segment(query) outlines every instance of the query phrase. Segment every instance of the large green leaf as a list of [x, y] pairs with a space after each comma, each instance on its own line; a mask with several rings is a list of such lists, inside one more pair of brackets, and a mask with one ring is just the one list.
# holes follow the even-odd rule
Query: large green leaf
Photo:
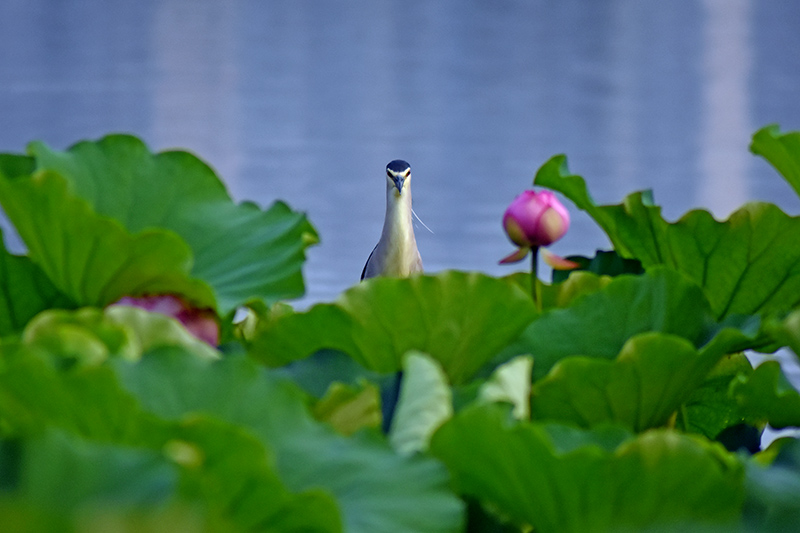
[[313, 411], [314, 417], [318, 420], [326, 422], [340, 434], [349, 436], [364, 428], [370, 428], [377, 429], [381, 427], [382, 421], [381, 400], [379, 387], [363, 379], [357, 387], [338, 382], [332, 383], [325, 395], [314, 406]]
[[191, 508], [188, 502], [179, 503], [172, 497], [178, 486], [178, 472], [166, 457], [156, 451], [93, 443], [63, 432], [51, 430], [32, 438], [0, 442], [0, 462], [9, 468], [0, 467], [0, 475], [4, 480], [0, 503], [4, 532], [135, 531], [145, 533], [164, 531], [204, 532], [203, 515], [198, 508]]
[[49, 353], [42, 345], [32, 348], [15, 342], [0, 345], [0, 414], [5, 426], [15, 432], [31, 433], [47, 426], [54, 426], [81, 436], [103, 442], [126, 443], [134, 446], [155, 447], [167, 437], [168, 425], [143, 411], [134, 397], [119, 388], [113, 370], [93, 359], [89, 365], [73, 365], [73, 351], [62, 354]]
[[789, 132], [781, 135], [778, 125], [769, 125], [759, 130], [754, 134], [750, 148], [752, 152], [763, 157], [773, 165], [800, 196], [800, 132]]
[[431, 436], [439, 426], [453, 415], [452, 393], [444, 373], [439, 365], [427, 355], [417, 352], [411, 352], [405, 356], [403, 376], [399, 397], [388, 437], [395, 450], [402, 455], [408, 455], [427, 450]]
[[316, 233], [303, 214], [292, 212], [285, 203], [277, 202], [266, 212], [251, 203], [234, 204], [221, 182], [207, 165], [189, 153], [176, 151], [152, 154], [138, 138], [125, 135], [110, 135], [97, 142], [81, 142], [65, 152], [55, 151], [40, 143], [32, 143], [29, 148], [36, 169], [29, 175], [19, 175], [19, 162], [0, 172], [0, 200], [28, 247], [32, 257], [63, 291], [82, 304], [105, 304], [125, 294], [173, 292], [187, 296], [199, 304], [214, 306], [223, 315], [238, 305], [254, 299], [269, 302], [303, 294], [301, 267], [305, 248], [317, 240]]
[[540, 532], [572, 532], [622, 530], [641, 530], [648, 526], [694, 520], [727, 522], [736, 518], [743, 495], [743, 469], [736, 459], [718, 446], [671, 431], [653, 430], [634, 438], [624, 431], [613, 427], [584, 431], [563, 426], [531, 423], [512, 423], [507, 410], [495, 405], [466, 408], [444, 425], [433, 437], [431, 449], [451, 470], [457, 490]]
[[752, 367], [745, 355], [741, 353], [736, 353], [723, 358], [717, 365], [706, 377], [704, 381], [691, 395], [684, 404], [678, 414], [676, 426], [685, 431], [704, 435], [710, 439], [714, 439], [727, 428], [745, 423], [744, 418], [735, 399], [729, 393], [731, 382], [739, 376], [747, 376], [752, 373]]
[[783, 438], [774, 442], [764, 454], [775, 457], [768, 466], [755, 459], [747, 463], [746, 491], [747, 497], [744, 508], [744, 523], [748, 525], [748, 531], [757, 532], [787, 532], [795, 531], [800, 520], [800, 440], [792, 438]]
[[574, 356], [565, 358], [555, 365], [548, 375], [534, 384], [532, 392], [532, 413], [536, 419], [573, 423], [588, 428], [604, 423], [619, 423], [638, 432], [666, 424], [680, 406], [703, 381], [705, 377], [722, 355], [715, 352], [700, 354], [687, 339], [672, 335], [650, 332], [637, 335], [628, 340], [615, 360], [600, 359]]
[[422, 275], [404, 279], [390, 278], [373, 278], [346, 291], [335, 304], [317, 304], [306, 312], [280, 316], [267, 324], [254, 341], [253, 354], [267, 364], [278, 366], [300, 359], [326, 348], [342, 351], [370, 370], [390, 372], [401, 369], [403, 356], [410, 350], [419, 350], [433, 357], [443, 368], [452, 384], [459, 384], [470, 378], [481, 366], [518, 335], [537, 314], [530, 298], [516, 283], [479, 274], [448, 271], [435, 275]]
[[[28, 325], [19, 340], [0, 342], [0, 415], [6, 427], [25, 435], [44, 426], [54, 426], [87, 438], [105, 442], [122, 443], [134, 446], [156, 447], [167, 439], [172, 425], [144, 411], [135, 397], [120, 387], [113, 369], [106, 363], [111, 358], [140, 359], [144, 347], [175, 347], [185, 351], [192, 357], [207, 358], [209, 348], [173, 334], [167, 325], [179, 327], [166, 317], [137, 310], [102, 310], [86, 308], [75, 311], [50, 310], [40, 314]], [[125, 321], [133, 315], [138, 327], [131, 327]], [[142, 333], [150, 335], [147, 339], [139, 338]]]
[[74, 307], [74, 303], [57, 289], [37, 265], [32, 262], [28, 257], [10, 254], [5, 248], [1, 230], [0, 232], [0, 337], [21, 331], [31, 318], [42, 310], [55, 307], [69, 308]]
[[165, 446], [165, 454], [182, 466], [181, 495], [191, 500], [203, 501], [208, 505], [211, 523], [217, 528], [217, 524], [234, 524], [237, 531], [261, 531], [294, 532], [307, 531], [337, 533], [342, 531], [342, 521], [336, 502], [325, 490], [310, 490], [295, 494], [289, 492], [277, 474], [271, 450], [247, 429], [209, 417], [194, 415], [181, 423], [173, 438]]
[[129, 507], [140, 507], [153, 506], [164, 502], [177, 488], [177, 471], [164, 456], [156, 451], [151, 450], [92, 443], [63, 432], [51, 430], [35, 438], [26, 439], [20, 443], [20, 458], [17, 472], [16, 495], [46, 509], [62, 511], [77, 510], [83, 505], [113, 507], [119, 510]]
[[521, 355], [497, 367], [489, 378], [479, 386], [477, 399], [483, 402], [503, 402], [511, 404], [513, 408], [512, 413], [515, 418], [522, 420], [529, 420], [531, 416], [531, 379], [533, 363], [533, 358], [529, 355]]
[[[164, 451], [181, 469], [180, 496], [201, 504], [210, 511], [209, 519], [215, 524], [235, 524], [239, 529], [257, 527], [272, 531], [340, 531], [338, 507], [329, 494], [319, 490], [298, 490], [296, 495], [288, 491], [277, 470], [269, 443], [230, 421], [218, 420], [197, 414], [169, 420], [145, 406], [135, 394], [123, 388], [114, 364], [122, 361], [135, 366], [140, 357], [153, 358], [159, 355], [131, 354], [131, 350], [143, 345], [132, 342], [128, 330], [110, 320], [94, 320], [84, 312], [76, 312], [71, 325], [63, 316], [30, 326], [34, 333], [23, 335], [24, 342], [7, 342], [0, 346], [0, 412], [4, 431], [21, 436], [36, 434], [49, 427], [55, 427], [93, 442], [146, 450]], [[210, 361], [207, 357], [189, 352], [184, 344], [168, 337], [158, 341], [153, 339], [154, 351], [169, 350], [184, 361]], [[171, 384], [184, 369], [179, 366], [160, 378], [166, 381], [164, 392], [168, 400], [177, 392]], [[270, 407], [275, 410], [306, 408], [301, 399], [295, 398], [297, 405], [277, 404]], [[63, 471], [50, 469], [55, 482], [69, 483]], [[56, 331], [54, 335], [47, 335], [47, 326]], [[58, 338], [64, 339], [64, 346], [59, 350]], [[159, 331], [152, 327], [142, 331]]]
[[603, 288], [577, 299], [568, 308], [551, 310], [530, 324], [517, 341], [504, 352], [509, 357], [516, 354], [532, 354], [534, 358], [533, 375], [538, 379], [547, 373], [559, 359], [573, 355], [611, 359], [615, 358], [629, 338], [641, 333], [652, 331], [682, 336], [697, 347], [705, 342], [714, 326], [707, 302], [700, 288], [686, 280], [675, 271], [661, 268], [640, 276], [620, 275]]
[[[14, 467], [2, 473], [14, 480], [5, 490], [18, 501], [48, 512], [74, 518], [114, 519], [124, 524], [136, 517], [158, 517], [167, 505], [193, 511], [188, 517], [195, 530], [222, 531], [272, 531], [279, 532], [312, 531], [336, 533], [341, 531], [338, 509], [331, 497], [320, 491], [311, 491], [297, 495], [289, 493], [279, 479], [262, 444], [240, 427], [206, 418], [195, 417], [175, 427], [170, 439], [155, 449], [91, 442], [66, 433], [49, 430], [45, 435], [9, 442], [6, 447], [7, 462]], [[185, 512], [176, 517], [187, 519]]]
[[[544, 310], [555, 308], [568, 307], [572, 301], [579, 297], [596, 291], [606, 286], [613, 279], [607, 275], [600, 275], [587, 271], [576, 270], [572, 272], [563, 280], [550, 284], [541, 283], [541, 303]], [[514, 283], [521, 287], [526, 294], [531, 294], [531, 277], [529, 272], [519, 272], [500, 278]]]
[[246, 357], [232, 356], [215, 362], [188, 356], [175, 349], [161, 349], [135, 364], [122, 360], [115, 361], [115, 367], [125, 385], [147, 409], [169, 420], [176, 420], [191, 414], [206, 413], [243, 427], [257, 435], [275, 452], [277, 470], [282, 480], [294, 491], [323, 488], [331, 492], [340, 507], [346, 532], [459, 531], [463, 520], [462, 504], [447, 488], [447, 474], [437, 461], [421, 456], [406, 458], [396, 455], [384, 440], [369, 432], [359, 433], [349, 438], [337, 434], [330, 428], [312, 419], [306, 405], [307, 399], [292, 382], [272, 376]]
[[148, 229], [134, 235], [129, 232], [116, 220], [95, 214], [85, 200], [69, 192], [69, 184], [62, 176], [50, 171], [39, 171], [31, 177], [5, 178], [0, 168], [0, 202], [27, 246], [30, 258], [39, 266], [58, 289], [80, 305], [104, 306], [128, 294], [161, 293], [175, 293], [184, 295], [199, 305], [213, 305], [214, 297], [210, 287], [202, 281], [191, 278], [192, 254], [185, 242], [173, 232], [161, 229]]
[[78, 364], [95, 364], [113, 356], [136, 360], [143, 354], [155, 348], [165, 346], [179, 346], [199, 357], [215, 359], [220, 356], [218, 351], [191, 335], [176, 319], [161, 314], [127, 306], [111, 306], [103, 310], [95, 308], [82, 308], [76, 311], [50, 310], [41, 313], [30, 322], [24, 331], [23, 340], [30, 346], [43, 348], [65, 360], [71, 359]]
[[796, 237], [800, 232], [800, 218], [787, 216], [775, 205], [755, 202], [747, 204], [735, 212], [724, 222], [716, 221], [708, 211], [692, 210], [675, 223], [669, 223], [662, 218], [660, 209], [646, 193], [632, 193], [619, 205], [598, 206], [593, 202], [582, 177], [568, 173], [565, 156], [556, 156], [542, 166], [535, 177], [535, 184], [559, 191], [592, 216], [609, 237], [618, 253], [624, 257], [639, 260], [645, 268], [666, 265], [679, 271], [703, 288], [715, 317], [720, 318], [736, 314], [749, 314], [788, 310], [800, 303], [800, 241]]
[[762, 424], [769, 423], [773, 428], [800, 427], [800, 393], [791, 385], [782, 372], [780, 365], [777, 361], [766, 361], [760, 365], [748, 376], [740, 376], [731, 385], [731, 393], [736, 400], [744, 416], [749, 422]]
[[773, 339], [777, 346], [784, 347], [789, 347], [794, 353], [796, 357], [800, 357], [800, 310], [796, 310], [781, 318], [773, 318], [767, 321], [764, 328], [771, 339]]

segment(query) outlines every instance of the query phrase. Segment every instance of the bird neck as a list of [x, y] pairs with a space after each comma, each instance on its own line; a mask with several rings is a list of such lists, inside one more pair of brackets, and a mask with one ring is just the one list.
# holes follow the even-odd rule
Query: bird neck
[[408, 182], [404, 188], [402, 195], [398, 195], [395, 187], [387, 187], [387, 206], [382, 235], [382, 241], [393, 244], [395, 246], [403, 246], [404, 243], [415, 244], [415, 238], [412, 221], [412, 201], [411, 188]]

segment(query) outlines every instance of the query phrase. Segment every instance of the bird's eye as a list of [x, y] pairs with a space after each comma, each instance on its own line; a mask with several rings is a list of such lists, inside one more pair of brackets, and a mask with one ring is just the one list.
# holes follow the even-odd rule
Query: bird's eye
[[392, 178], [393, 176], [391, 172], [392, 171], [387, 170], [386, 175], [387, 173], [387, 177]]

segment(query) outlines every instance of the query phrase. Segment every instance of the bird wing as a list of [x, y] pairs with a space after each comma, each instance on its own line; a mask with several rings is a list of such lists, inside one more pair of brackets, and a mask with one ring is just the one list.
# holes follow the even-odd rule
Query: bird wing
[[361, 278], [359, 279], [363, 280], [365, 277], [367, 268], [372, 257], [374, 253], [377, 248], [377, 244], [373, 249], [368, 258], [365, 264], [361, 274]]

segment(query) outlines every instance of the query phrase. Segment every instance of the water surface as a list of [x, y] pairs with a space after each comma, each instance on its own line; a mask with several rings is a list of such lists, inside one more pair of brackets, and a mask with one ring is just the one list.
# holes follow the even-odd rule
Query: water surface
[[[721, 218], [750, 198], [775, 202], [792, 214], [800, 213], [798, 198], [767, 164], [746, 151], [753, 130], [776, 121], [786, 129], [800, 129], [800, 3], [793, 1], [716, 0], [663, 2], [630, 0], [373, 2], [165, 0], [160, 2], [5, 0], [0, 8], [0, 151], [22, 151], [28, 141], [39, 138], [58, 148], [111, 132], [131, 132], [143, 138], [153, 149], [186, 148], [200, 155], [217, 169], [235, 197], [267, 205], [279, 198], [308, 213], [323, 241], [310, 251], [305, 271], [309, 293], [298, 305], [330, 300], [358, 280], [363, 264], [380, 234], [384, 207], [384, 165], [398, 157], [412, 162], [415, 209], [434, 233], [416, 229], [427, 271], [456, 268], [504, 275], [515, 268], [496, 264], [511, 248], [500, 228], [500, 218], [511, 198], [530, 185], [535, 170], [553, 154], [567, 153], [571, 170], [586, 177], [596, 201], [617, 202], [634, 189], [652, 188], [667, 217], [676, 218], [689, 209], [705, 205]], [[572, 231], [554, 248], [557, 253], [590, 253], [609, 244], [593, 223], [570, 205], [574, 221]], [[7, 234], [12, 248], [20, 244]]]

